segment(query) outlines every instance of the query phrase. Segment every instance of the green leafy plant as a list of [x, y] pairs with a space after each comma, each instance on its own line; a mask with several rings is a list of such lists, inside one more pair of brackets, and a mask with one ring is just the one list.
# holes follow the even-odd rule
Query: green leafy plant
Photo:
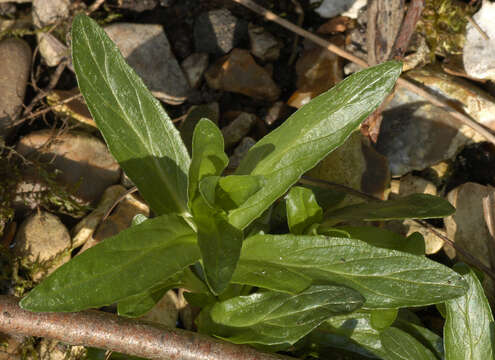
[[[344, 142], [368, 115], [377, 108], [393, 87], [401, 71], [401, 63], [389, 62], [358, 72], [310, 102], [251, 148], [234, 174], [223, 176], [228, 162], [221, 132], [209, 119], [200, 119], [193, 133], [191, 157], [170, 119], [101, 28], [91, 18], [81, 15], [75, 18], [72, 30], [73, 62], [81, 92], [112, 153], [157, 215], [152, 219], [140, 218], [129, 228], [86, 251], [58, 269], [21, 300], [21, 306], [32, 311], [76, 311], [117, 303], [119, 315], [134, 317], [144, 314], [171, 288], [183, 287], [191, 291], [185, 295], [190, 304], [203, 308], [197, 319], [198, 330], [237, 343], [247, 343], [273, 350], [290, 349], [296, 352], [324, 357], [327, 347], [343, 349], [366, 356], [388, 359], [436, 359], [442, 356], [441, 338], [411, 319], [414, 315], [403, 308], [445, 303], [447, 311], [446, 344], [457, 344], [449, 334], [471, 320], [453, 309], [457, 306], [484, 312], [487, 323], [493, 321], [482, 292], [471, 272], [458, 272], [424, 257], [424, 243], [421, 236], [404, 237], [376, 227], [342, 226], [342, 222], [352, 220], [371, 221], [393, 219], [442, 217], [453, 213], [453, 207], [443, 199], [426, 195], [416, 195], [391, 201], [364, 203], [326, 211], [320, 207], [317, 193], [308, 187], [294, 186], [302, 175]], [[277, 202], [285, 193], [285, 215], [290, 234], [271, 233], [270, 227], [277, 212]], [[479, 300], [471, 305], [472, 296]]]

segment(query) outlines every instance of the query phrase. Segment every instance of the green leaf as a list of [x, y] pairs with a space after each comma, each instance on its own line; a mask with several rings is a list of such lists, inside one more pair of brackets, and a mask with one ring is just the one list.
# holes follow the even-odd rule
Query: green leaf
[[[444, 359], [444, 347], [443, 340], [440, 336], [428, 329], [424, 327], [413, 322], [402, 319], [400, 315], [394, 325], [394, 326], [406, 332], [412, 336], [426, 347], [435, 354], [438, 360]], [[401, 309], [401, 313], [405, 309]]]
[[214, 123], [214, 124], [218, 125], [218, 112], [213, 109], [211, 105], [199, 105], [197, 106], [193, 106], [189, 109], [185, 119], [180, 126], [180, 132], [184, 143], [190, 154], [192, 154], [192, 146], [194, 131], [196, 127], [200, 120], [204, 118], [208, 119]]
[[362, 220], [366, 221], [389, 220], [396, 220], [413, 218], [414, 219], [421, 219], [445, 217], [454, 213], [455, 209], [448, 201], [440, 197], [424, 194], [414, 194], [407, 196], [385, 201], [379, 201], [352, 205], [330, 211], [325, 213], [325, 221], [321, 227], [329, 226], [344, 221]]
[[[380, 336], [380, 332], [371, 326], [371, 316], [370, 312], [359, 310], [347, 315], [341, 315], [332, 317], [325, 322], [313, 332], [311, 334], [311, 340], [319, 342], [326, 341], [331, 341], [336, 347], [356, 352], [371, 357], [366, 352], [363, 354], [362, 348], [384, 359], [387, 359], [387, 354], [381, 342]], [[352, 347], [351, 344], [359, 345], [361, 348]], [[349, 339], [351, 343], [344, 341], [344, 339]], [[340, 339], [335, 336], [343, 337]]]
[[[362, 294], [366, 299], [365, 307], [370, 308], [391, 308], [428, 305], [444, 301], [462, 295], [466, 292], [467, 285], [461, 276], [445, 266], [423, 257], [403, 252], [375, 247], [357, 239], [333, 238], [321, 236], [271, 235], [256, 235], [244, 240], [240, 261], [233, 277], [233, 281], [280, 291], [299, 291], [296, 287], [301, 285], [301, 279], [310, 278], [313, 284], [330, 283], [339, 284], [353, 288]], [[293, 290], [290, 276], [276, 273], [284, 268], [292, 273], [291, 277], [301, 276]], [[281, 285], [281, 278], [289, 281]]]
[[338, 286], [312, 286], [300, 294], [292, 295], [284, 293], [270, 291], [243, 296], [236, 297], [214, 305], [211, 309], [210, 316], [215, 323], [228, 327], [231, 332], [227, 335], [217, 334], [235, 343], [254, 343], [267, 345], [288, 344], [293, 344], [331, 316], [344, 313], [348, 313], [360, 307], [364, 300], [360, 294], [349, 288]]
[[192, 145], [192, 158], [191, 165], [189, 169], [189, 206], [196, 197], [200, 181], [206, 177], [211, 176], [220, 176], [227, 165], [229, 160], [224, 151], [224, 141], [222, 133], [214, 123], [207, 119], [201, 119], [194, 130]]
[[[370, 245], [382, 248], [401, 251], [416, 255], [424, 255], [424, 239], [422, 245], [418, 243], [418, 239], [415, 237], [406, 237], [391, 231], [381, 228], [370, 226], [355, 226], [357, 227], [349, 226], [339, 226], [330, 230], [343, 231], [348, 234], [350, 238], [352, 238], [364, 241]], [[331, 234], [335, 235], [338, 234], [334, 232]]]
[[118, 302], [117, 311], [120, 316], [131, 317], [140, 317], [152, 309], [163, 297], [168, 290], [181, 286], [182, 282], [181, 283], [182, 272], [176, 274], [166, 281], [155, 285], [151, 288], [147, 290], [124, 299]]
[[243, 239], [243, 231], [232, 226], [228, 221], [224, 213], [212, 211], [211, 209], [202, 198], [198, 198], [194, 203], [194, 219], [198, 227], [198, 244], [200, 248], [207, 282], [212, 292], [216, 295], [220, 294], [228, 285], [231, 279], [239, 258]]
[[456, 264], [453, 269], [461, 274], [469, 284], [469, 289], [466, 295], [445, 302], [446, 310], [446, 320], [444, 328], [444, 334], [445, 360], [458, 360], [493, 359], [495, 354], [494, 350], [495, 340], [495, 328], [493, 316], [488, 302], [484, 294], [482, 286], [473, 270], [464, 264]]
[[142, 81], [126, 62], [115, 45], [101, 28], [90, 18], [82, 14], [75, 17], [72, 26], [72, 50], [74, 67], [80, 90], [84, 97], [89, 109], [111, 152], [126, 173], [137, 186], [141, 194], [157, 214], [177, 213], [184, 214], [188, 212], [187, 201], [187, 177], [190, 161], [188, 153], [178, 132], [158, 101], [151, 94]]
[[264, 212], [277, 198], [281, 196], [307, 171], [312, 168], [328, 154], [344, 142], [353, 130], [373, 111], [377, 108], [392, 89], [402, 69], [401, 62], [387, 62], [377, 66], [366, 69], [350, 76], [333, 88], [317, 97], [295, 113], [279, 127], [267, 135], [251, 148], [242, 161], [236, 172], [239, 175], [264, 175], [266, 180], [266, 185], [240, 207], [229, 212], [229, 221], [237, 227], [243, 229]]
[[[193, 156], [189, 174], [190, 182], [189, 192], [190, 198], [189, 202], [198, 230], [198, 244], [200, 249], [207, 282], [214, 294], [219, 294], [227, 287], [238, 260], [243, 238], [242, 231], [229, 224], [225, 214], [216, 204], [216, 191], [220, 176], [228, 163], [228, 158], [224, 151], [224, 144], [223, 135], [215, 124], [206, 119], [201, 119], [194, 130], [192, 149]], [[201, 196], [197, 195], [198, 191]]]
[[370, 311], [371, 317], [370, 316], [371, 326], [380, 331], [381, 331], [389, 327], [393, 324], [397, 317], [398, 309], [376, 309]]
[[321, 222], [323, 214], [321, 207], [319, 206], [313, 193], [310, 189], [303, 187], [296, 186], [291, 188], [286, 198], [286, 205], [288, 224], [291, 233], [298, 235], [302, 234], [313, 224]]
[[263, 176], [237, 175], [230, 175], [219, 179], [217, 191], [217, 202], [221, 207], [223, 209], [227, 211], [237, 208], [245, 202], [265, 185], [265, 181]]
[[182, 217], [171, 214], [161, 216], [131, 227], [87, 250], [59, 268], [21, 300], [20, 305], [25, 309], [33, 311], [64, 311], [69, 312], [109, 305], [145, 291], [194, 263], [201, 257], [196, 242], [196, 235]]
[[384, 348], [387, 351], [387, 360], [437, 360], [436, 356], [427, 348], [424, 346], [411, 335], [395, 327], [390, 327], [380, 333], [380, 338]]

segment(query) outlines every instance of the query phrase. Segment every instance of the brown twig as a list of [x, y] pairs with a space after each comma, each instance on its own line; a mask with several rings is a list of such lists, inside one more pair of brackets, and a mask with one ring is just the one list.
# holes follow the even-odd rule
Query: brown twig
[[[258, 5], [251, 0], [231, 0], [237, 3], [244, 6], [266, 18], [266, 19], [274, 22], [297, 34], [306, 38], [334, 53], [365, 68], [369, 65], [360, 58], [344, 50], [322, 38], [304, 29], [293, 24], [270, 11]], [[397, 81], [397, 85], [405, 88], [421, 96], [436, 106], [440, 107], [455, 119], [468, 126], [494, 144], [495, 144], [495, 134], [491, 131], [483, 126], [467, 115], [458, 111], [454, 108], [446, 101], [428, 92], [411, 81], [401, 77]]]
[[408, 47], [410, 40], [418, 22], [421, 16], [422, 11], [424, 7], [424, 0], [413, 0], [410, 4], [403, 22], [402, 23], [400, 31], [395, 41], [393, 48], [392, 54], [392, 58], [399, 60], [403, 58]]
[[490, 40], [489, 36], [486, 33], [474, 20], [470, 15], [466, 15], [467, 20], [471, 23], [471, 24], [480, 34], [485, 40]]
[[[422, 226], [435, 235], [447, 243], [452, 247], [460, 254], [464, 257], [466, 261], [477, 267], [484, 272], [494, 280], [495, 280], [495, 273], [493, 270], [482, 263], [467, 251], [458, 245], [451, 239], [437, 231], [434, 226], [423, 220], [417, 219], [413, 219], [413, 221]], [[298, 181], [301, 183], [320, 187], [339, 190], [353, 196], [355, 196], [367, 201], [379, 202], [383, 202], [384, 200], [378, 198], [347, 186], [329, 181], [304, 176]]]
[[29, 114], [29, 115], [17, 120], [12, 124], [9, 126], [14, 127], [30, 119], [35, 118], [51, 111], [56, 107], [82, 97], [82, 94], [77, 94], [70, 97], [39, 111]]
[[129, 189], [120, 196], [112, 205], [104, 215], [101, 221], [101, 222], [105, 221], [117, 205], [128, 195], [138, 191], [137, 187], [135, 186]]
[[75, 313], [34, 313], [19, 308], [17, 299], [9, 296], [0, 295], [0, 331], [6, 333], [50, 338], [71, 344], [101, 348], [151, 359], [216, 360], [288, 360], [292, 358], [276, 354], [264, 353], [245, 345], [236, 345], [201, 334], [178, 329], [170, 329], [147, 323], [121, 318], [115, 315], [98, 311], [86, 311]]
[[91, 6], [90, 6], [86, 12], [86, 15], [89, 15], [99, 9], [99, 7], [101, 7], [105, 1], [106, 0], [95, 0]]

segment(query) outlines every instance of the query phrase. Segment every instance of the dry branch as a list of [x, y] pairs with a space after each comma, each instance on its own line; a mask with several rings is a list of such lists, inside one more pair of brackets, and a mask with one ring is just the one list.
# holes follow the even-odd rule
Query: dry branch
[[4, 333], [51, 338], [70, 344], [101, 348], [151, 359], [213, 360], [288, 360], [292, 358], [276, 354], [265, 353], [245, 345], [236, 345], [201, 334], [178, 329], [172, 329], [160, 327], [147, 323], [121, 318], [115, 315], [98, 311], [86, 311], [75, 313], [35, 313], [21, 309], [16, 298], [10, 296], [0, 295], [0, 331]]

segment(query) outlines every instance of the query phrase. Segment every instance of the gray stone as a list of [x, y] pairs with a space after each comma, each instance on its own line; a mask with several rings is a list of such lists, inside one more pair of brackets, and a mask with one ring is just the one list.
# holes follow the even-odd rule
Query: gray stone
[[279, 58], [280, 52], [282, 45], [273, 35], [264, 29], [264, 27], [255, 25], [250, 23], [248, 27], [248, 31], [250, 42], [251, 49], [251, 53], [258, 58], [264, 61], [275, 61]]
[[126, 9], [138, 12], [148, 11], [153, 9], [157, 6], [159, 1], [157, 0], [120, 0], [120, 7]]
[[185, 59], [181, 64], [183, 70], [192, 88], [197, 88], [199, 85], [207, 68], [209, 63], [209, 59], [208, 54], [204, 53], [193, 53]]
[[219, 9], [206, 12], [199, 15], [195, 22], [194, 29], [195, 48], [197, 52], [204, 52], [212, 54], [226, 54], [239, 44], [242, 39], [247, 35], [247, 25], [244, 21], [240, 20], [234, 16], [226, 9]]
[[67, 47], [53, 35], [50, 33], [41, 33], [43, 32], [37, 34], [39, 49], [41, 55], [45, 61], [46, 65], [50, 67], [57, 66], [63, 59], [68, 57], [69, 51]]
[[351, 8], [356, 0], [324, 0], [322, 3], [321, 0], [310, 0], [310, 4], [320, 3], [321, 1], [321, 5], [316, 8], [315, 10], [321, 17], [326, 18], [331, 18], [341, 14]]
[[31, 50], [28, 44], [22, 40], [13, 38], [4, 40], [0, 42], [0, 83], [2, 84], [0, 87], [0, 139], [4, 138], [10, 134], [12, 130], [10, 126], [14, 123], [15, 119], [21, 111], [29, 75], [31, 60]]
[[[472, 142], [482, 141], [485, 139], [465, 125], [459, 126], [458, 122], [442, 109], [432, 105], [419, 96], [400, 87], [396, 92], [394, 98], [383, 113], [383, 119], [377, 144], [377, 150], [388, 158], [393, 176], [400, 176], [413, 170], [422, 170], [439, 162], [452, 158], [462, 146]], [[442, 73], [432, 68], [428, 67], [423, 69], [409, 71], [408, 76], [421, 83], [432, 91], [446, 99], [461, 105], [466, 113], [485, 126], [495, 130], [495, 124], [493, 114], [495, 110], [495, 99], [491, 96], [466, 81]]]
[[232, 169], [236, 169], [239, 165], [241, 161], [246, 154], [249, 150], [250, 148], [256, 144], [256, 141], [252, 138], [247, 136], [242, 139], [242, 140], [239, 145], [235, 148], [233, 155], [229, 158], [229, 165], [228, 167]]
[[223, 128], [221, 130], [225, 140], [225, 147], [227, 149], [241, 141], [243, 137], [247, 135], [253, 126], [256, 122], [257, 116], [253, 114], [243, 112], [233, 120], [233, 121]]
[[463, 51], [463, 60], [466, 73], [470, 76], [475, 78], [495, 80], [495, 3], [487, 1], [483, 1], [482, 7], [473, 17], [473, 19], [481, 29], [485, 32], [489, 39], [485, 39], [475, 27], [470, 23], [467, 24], [466, 31], [466, 40]]
[[56, 178], [62, 183], [68, 185], [78, 185], [76, 195], [82, 202], [94, 204], [99, 200], [102, 194], [107, 187], [119, 181], [120, 177], [120, 167], [101, 140], [84, 133], [74, 132], [66, 132], [53, 138], [54, 133], [50, 130], [42, 130], [28, 134], [19, 141], [16, 148], [18, 152], [25, 156], [39, 156], [40, 160], [48, 162], [61, 173]]
[[125, 23], [117, 23], [106, 27], [105, 30], [109, 36], [117, 45], [129, 64], [143, 80], [144, 82], [156, 97], [165, 102], [173, 105], [177, 105], [182, 103], [186, 100], [189, 89], [189, 85], [176, 59], [173, 54], [168, 40], [161, 25], [156, 25]]
[[27, 268], [32, 270], [31, 275], [34, 280], [38, 280], [43, 276], [52, 272], [58, 267], [70, 259], [70, 253], [67, 253], [71, 246], [71, 241], [69, 233], [58, 217], [47, 212], [40, 211], [26, 218], [19, 228], [15, 240], [15, 245], [13, 249], [15, 256], [19, 257], [22, 265]]
[[33, 0], [32, 11], [33, 23], [39, 28], [49, 25], [68, 18], [70, 13], [70, 0]]

